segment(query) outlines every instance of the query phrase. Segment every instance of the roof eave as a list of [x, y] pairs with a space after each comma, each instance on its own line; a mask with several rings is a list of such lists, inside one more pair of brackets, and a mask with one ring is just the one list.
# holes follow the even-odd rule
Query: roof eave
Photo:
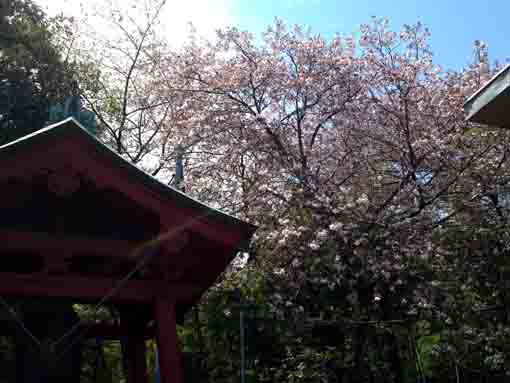
[[470, 97], [464, 104], [464, 110], [466, 114], [466, 119], [471, 122], [489, 125], [504, 127], [510, 126], [510, 63], [499, 72], [488, 82]]
[[114, 161], [117, 166], [121, 167], [130, 172], [131, 176], [138, 179], [146, 186], [152, 189], [157, 193], [173, 200], [177, 203], [198, 212], [202, 215], [206, 216], [223, 223], [243, 233], [244, 241], [238, 245], [244, 248], [254, 232], [257, 228], [253, 225], [209, 206], [168, 185], [164, 184], [155, 178], [127, 161], [100, 141], [93, 135], [86, 130], [75, 118], [70, 117], [62, 121], [44, 128], [20, 138], [0, 147], [0, 158], [3, 156], [21, 148], [32, 146], [36, 142], [43, 141], [57, 136], [61, 138], [65, 136], [80, 135], [85, 137], [93, 143], [98, 150], [109, 156]]

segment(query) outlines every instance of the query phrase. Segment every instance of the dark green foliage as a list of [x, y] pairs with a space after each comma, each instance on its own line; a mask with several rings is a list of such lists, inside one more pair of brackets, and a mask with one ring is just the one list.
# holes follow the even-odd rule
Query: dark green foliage
[[48, 119], [48, 109], [51, 104], [62, 101], [65, 97], [71, 93], [73, 76], [70, 64], [66, 62], [58, 48], [52, 43], [51, 22], [56, 24], [57, 20], [49, 20], [38, 6], [30, 0], [0, 0], [0, 145], [43, 127]]

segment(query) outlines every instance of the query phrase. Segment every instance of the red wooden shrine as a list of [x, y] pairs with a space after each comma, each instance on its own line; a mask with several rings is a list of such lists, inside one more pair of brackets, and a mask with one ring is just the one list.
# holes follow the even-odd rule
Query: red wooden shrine
[[182, 371], [176, 331], [176, 322], [213, 282], [250, 238], [255, 227], [204, 205], [173, 188], [166, 186], [135, 167], [107, 148], [71, 118], [0, 147], [0, 255], [2, 259], [0, 270], [0, 297], [30, 297], [67, 299], [74, 302], [96, 303], [104, 298], [125, 308], [130, 315], [121, 316], [120, 324], [85, 324], [88, 335], [113, 339], [126, 335], [131, 383], [147, 382], [145, 359], [145, 340], [153, 335], [157, 338], [161, 383], [182, 382]]

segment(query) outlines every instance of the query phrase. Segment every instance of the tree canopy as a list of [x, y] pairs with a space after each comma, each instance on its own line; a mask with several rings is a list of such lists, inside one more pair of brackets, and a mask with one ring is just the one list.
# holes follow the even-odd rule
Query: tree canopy
[[66, 52], [61, 52], [54, 36], [58, 27], [60, 33], [66, 33], [64, 18], [50, 20], [36, 3], [29, 0], [1, 0], [0, 5], [0, 136], [0, 141], [4, 143], [43, 127], [48, 117], [48, 108], [53, 103], [59, 102], [72, 93], [73, 79], [71, 66], [66, 57]]

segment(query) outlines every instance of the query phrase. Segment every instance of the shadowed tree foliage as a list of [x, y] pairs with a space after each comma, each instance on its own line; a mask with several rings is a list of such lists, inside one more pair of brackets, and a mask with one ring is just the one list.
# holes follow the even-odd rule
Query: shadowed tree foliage
[[58, 24], [64, 27], [63, 18], [49, 19], [44, 13], [39, 6], [30, 0], [0, 0], [0, 145], [43, 127], [47, 119], [49, 105], [61, 101], [70, 93], [72, 82], [72, 68], [53, 41], [53, 25]]

